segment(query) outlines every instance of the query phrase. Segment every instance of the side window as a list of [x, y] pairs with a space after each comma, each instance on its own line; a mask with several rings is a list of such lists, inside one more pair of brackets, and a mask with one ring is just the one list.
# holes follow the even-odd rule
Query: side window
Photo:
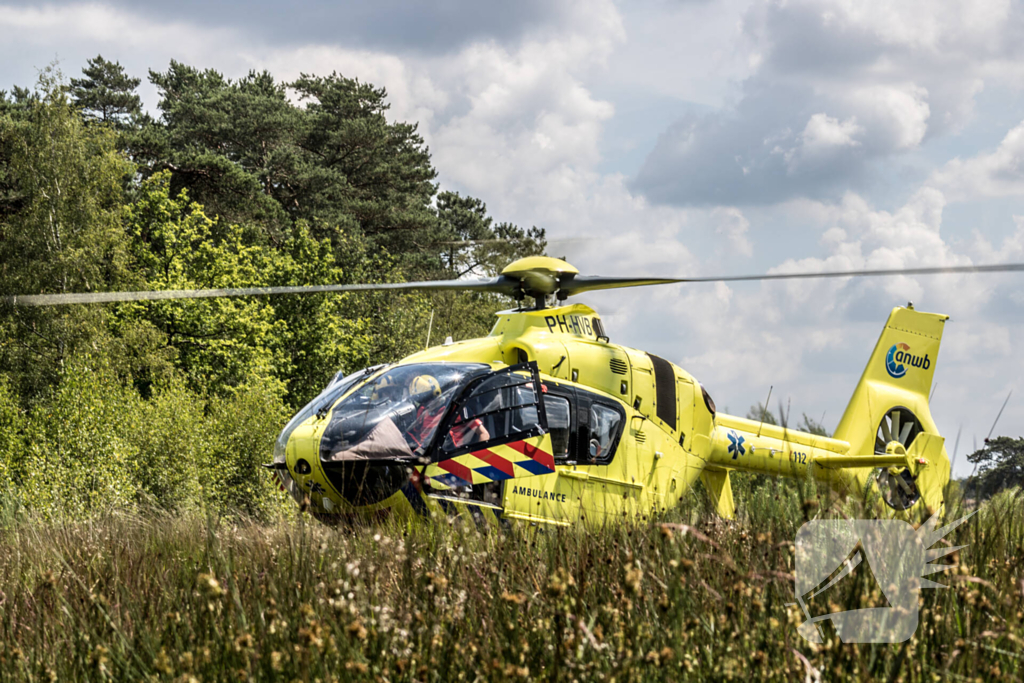
[[559, 460], [568, 459], [570, 443], [570, 405], [568, 399], [548, 394], [543, 397], [547, 415], [549, 431], [551, 435], [554, 459]]
[[590, 436], [587, 453], [588, 463], [595, 464], [603, 464], [609, 462], [613, 454], [612, 450], [616, 443], [621, 428], [622, 418], [620, 412], [610, 407], [593, 402], [590, 409], [589, 420]]
[[443, 443], [442, 450], [446, 453], [467, 450], [510, 439], [535, 429], [539, 426], [538, 401], [532, 378], [514, 374], [499, 374], [484, 381], [473, 390], [471, 394], [458, 409]]

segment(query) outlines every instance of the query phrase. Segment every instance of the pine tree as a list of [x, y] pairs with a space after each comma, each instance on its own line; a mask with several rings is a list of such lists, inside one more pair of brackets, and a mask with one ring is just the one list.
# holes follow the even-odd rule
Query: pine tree
[[86, 120], [96, 121], [122, 129], [131, 126], [142, 114], [140, 97], [135, 91], [142, 79], [129, 77], [120, 63], [105, 60], [100, 54], [96, 57], [87, 61], [87, 66], [82, 70], [85, 78], [71, 80], [71, 97], [75, 104], [82, 112]]

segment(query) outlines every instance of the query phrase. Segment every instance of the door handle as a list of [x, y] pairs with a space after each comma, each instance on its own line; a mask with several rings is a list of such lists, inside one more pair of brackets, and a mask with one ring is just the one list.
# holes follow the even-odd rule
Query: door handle
[[590, 475], [586, 472], [578, 470], [560, 469], [556, 472], [561, 476], [582, 481], [586, 481], [590, 479]]

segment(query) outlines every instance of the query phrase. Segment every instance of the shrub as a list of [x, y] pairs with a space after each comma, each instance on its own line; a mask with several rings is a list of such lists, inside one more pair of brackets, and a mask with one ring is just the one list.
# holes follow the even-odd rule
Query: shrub
[[137, 488], [135, 475], [137, 450], [124, 435], [123, 424], [132, 420], [140, 400], [134, 392], [125, 388], [106, 365], [90, 357], [79, 357], [66, 364], [50, 399], [39, 404], [32, 410], [26, 432], [27, 449], [17, 475], [22, 484], [20, 494], [25, 504], [47, 517], [86, 515], [113, 507], [128, 507], [134, 502]]
[[209, 404], [210, 446], [204, 465], [203, 485], [209, 496], [208, 500], [220, 510], [234, 512], [265, 520], [284, 503], [284, 498], [260, 464], [271, 461], [274, 440], [288, 418], [288, 411], [283, 400], [284, 386], [280, 381], [267, 377], [256, 376], [233, 390], [229, 396], [213, 398]]
[[210, 430], [205, 413], [205, 401], [186, 386], [184, 380], [177, 378], [156, 389], [149, 401], [139, 402], [133, 421], [126, 431], [126, 437], [136, 449], [136, 482], [140, 501], [168, 510], [181, 510], [195, 505], [199, 500], [202, 467], [210, 449]]

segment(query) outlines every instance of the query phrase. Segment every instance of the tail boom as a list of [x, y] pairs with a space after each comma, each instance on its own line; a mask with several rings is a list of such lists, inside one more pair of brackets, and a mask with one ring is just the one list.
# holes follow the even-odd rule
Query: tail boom
[[824, 481], [842, 493], [866, 497], [875, 485], [873, 474], [879, 472], [906, 489], [911, 477], [919, 498], [897, 511], [932, 515], [944, 505], [944, 487], [949, 482], [950, 466], [943, 441], [931, 416], [928, 401], [944, 324], [949, 316], [918, 312], [911, 308], [894, 308], [832, 439], [825, 437], [719, 413], [716, 418], [708, 467], [726, 472], [731, 469], [797, 478], [810, 478]]

